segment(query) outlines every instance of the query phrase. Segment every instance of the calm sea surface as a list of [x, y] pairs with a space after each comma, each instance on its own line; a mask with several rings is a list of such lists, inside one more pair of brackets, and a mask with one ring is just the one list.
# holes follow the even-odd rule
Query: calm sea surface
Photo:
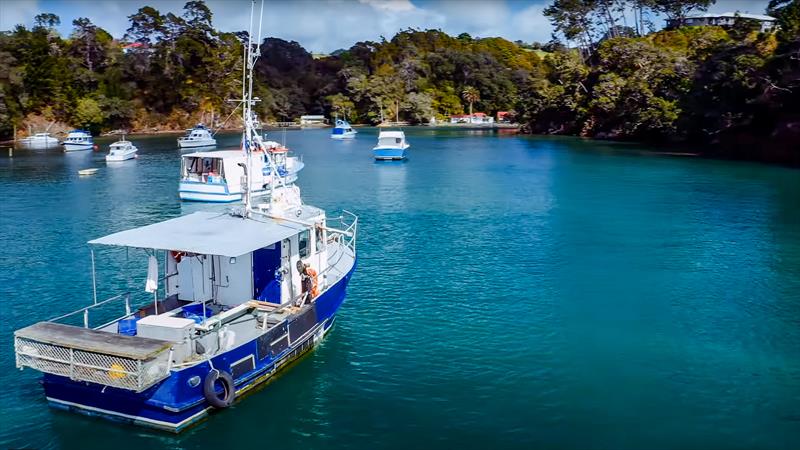
[[[364, 129], [353, 142], [331, 142], [326, 130], [273, 133], [271, 139], [284, 140], [307, 163], [299, 181], [305, 201], [333, 212], [345, 208], [360, 214], [359, 266], [334, 329], [323, 345], [266, 388], [178, 436], [50, 410], [34, 371], [14, 369], [12, 330], [92, 302], [89, 239], [206, 207], [180, 204], [176, 192], [180, 153], [172, 136], [130, 138], [140, 147], [140, 159], [107, 167], [100, 152], [17, 151], [11, 160], [4, 149], [0, 159], [0, 448], [17, 447], [105, 449], [182, 448], [261, 448], [278, 449], [385, 448], [732, 449], [800, 449], [800, 171], [752, 164], [647, 155], [641, 147], [587, 141], [410, 129], [410, 159], [402, 163], [374, 163], [370, 151], [377, 131]], [[99, 296], [104, 297], [128, 288], [143, 292], [146, 261], [143, 254], [103, 250], [97, 252]], [[100, 167], [96, 176], [79, 178], [77, 169]], [[219, 148], [236, 144], [239, 136], [225, 136]]]

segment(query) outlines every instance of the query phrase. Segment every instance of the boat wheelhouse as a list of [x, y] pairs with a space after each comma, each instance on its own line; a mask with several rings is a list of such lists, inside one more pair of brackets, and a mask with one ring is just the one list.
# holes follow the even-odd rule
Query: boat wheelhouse
[[[17, 368], [29, 367], [43, 372], [43, 390], [50, 406], [178, 432], [215, 410], [230, 406], [237, 397], [270, 379], [287, 364], [318, 344], [331, 328], [356, 264], [357, 217], [348, 214], [341, 229], [332, 229], [323, 209], [286, 201], [255, 209], [247, 216], [200, 212], [106, 236], [89, 242], [92, 246], [113, 246], [136, 249], [148, 271], [147, 287], [154, 299], [136, 309], [128, 292], [72, 312], [16, 331], [14, 335]], [[99, 312], [110, 305], [119, 305], [121, 315], [108, 321]], [[71, 325], [64, 323], [77, 318], [83, 324]], [[298, 190], [295, 186], [280, 188]]]
[[357, 133], [346, 120], [336, 119], [334, 128], [332, 129], [331, 136], [332, 139], [344, 140], [345, 139], [353, 139]]
[[378, 139], [378, 143], [373, 149], [374, 158], [377, 160], [403, 160], [406, 156], [406, 149], [411, 146], [406, 141], [405, 135], [403, 131], [380, 131]]
[[77, 130], [77, 129], [69, 132], [66, 138], [61, 143], [65, 152], [83, 150], [89, 150], [95, 147], [91, 133], [85, 130]]
[[119, 162], [135, 158], [138, 151], [138, 148], [129, 141], [125, 140], [124, 137], [120, 140], [110, 145], [110, 150], [106, 157], [106, 162]]
[[[198, 152], [182, 155], [181, 176], [179, 183], [179, 197], [185, 201], [228, 203], [242, 200], [245, 186], [243, 182], [248, 162], [248, 155], [241, 150], [223, 150], [225, 151]], [[250, 157], [251, 171], [248, 175], [251, 196], [267, 195], [271, 181], [271, 164], [275, 164], [276, 173], [288, 184], [296, 181], [298, 172], [304, 167], [304, 163], [298, 157], [288, 156], [288, 150], [275, 142], [269, 141], [263, 144], [267, 151], [254, 151]]]
[[202, 124], [199, 124], [192, 129], [188, 129], [186, 135], [177, 140], [179, 148], [187, 148], [208, 147], [216, 145], [216, 140], [210, 130]]

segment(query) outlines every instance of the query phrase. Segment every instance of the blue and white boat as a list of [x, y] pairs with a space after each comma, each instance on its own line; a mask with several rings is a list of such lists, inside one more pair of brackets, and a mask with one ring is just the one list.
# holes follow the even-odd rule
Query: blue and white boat
[[251, 165], [251, 171], [248, 177], [250, 184], [250, 195], [255, 196], [262, 196], [269, 193], [271, 184], [276, 180], [272, 177], [272, 165], [274, 164], [277, 176], [287, 185], [296, 181], [300, 170], [304, 169], [304, 163], [299, 157], [289, 156], [286, 148], [273, 141], [260, 142], [254, 145], [249, 157], [244, 150], [226, 150], [206, 152], [195, 152], [182, 155], [181, 173], [178, 189], [180, 200], [187, 201], [221, 203], [228, 203], [242, 201], [245, 189], [242, 183], [248, 158]]
[[357, 133], [346, 120], [340, 119], [336, 119], [334, 128], [332, 130], [330, 138], [334, 139], [341, 140], [356, 138], [355, 137]]
[[[253, 205], [249, 194], [243, 206], [229, 213], [199, 212], [90, 240], [94, 274], [95, 248], [110, 246], [126, 248], [148, 268], [145, 286], [149, 301], [137, 308], [128, 292], [103, 300], [97, 300], [97, 285], [93, 282], [93, 303], [86, 307], [14, 332], [16, 367], [42, 371], [44, 395], [52, 407], [178, 432], [216, 410], [225, 409], [320, 343], [331, 329], [356, 266], [357, 217], [345, 211], [339, 219], [328, 219], [324, 210], [302, 203], [298, 186], [284, 184], [272, 162], [271, 176], [276, 180], [263, 204]], [[243, 104], [246, 140], [263, 145], [250, 117], [252, 89], [244, 92]], [[245, 55], [251, 68], [258, 56], [258, 40], [251, 38]], [[107, 307], [119, 306], [121, 315], [111, 318]], [[243, 165], [251, 168], [251, 156]]]
[[66, 138], [61, 142], [65, 152], [83, 150], [91, 150], [94, 146], [93, 137], [89, 131], [77, 129], [69, 132]]
[[378, 139], [378, 143], [373, 149], [374, 158], [377, 160], [403, 160], [406, 156], [406, 149], [410, 147], [410, 146], [407, 142], [403, 131], [380, 131]]
[[177, 140], [179, 148], [187, 148], [210, 147], [216, 145], [216, 140], [213, 136], [212, 132], [202, 124], [198, 124], [194, 128], [187, 130], [186, 135]]

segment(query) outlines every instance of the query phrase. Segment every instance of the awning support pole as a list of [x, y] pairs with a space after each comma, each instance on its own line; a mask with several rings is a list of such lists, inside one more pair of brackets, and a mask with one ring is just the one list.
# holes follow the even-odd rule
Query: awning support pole
[[93, 297], [94, 304], [97, 304], [96, 277], [95, 268], [95, 260], [94, 253], [93, 249], [90, 249], [91, 253], [92, 273]]

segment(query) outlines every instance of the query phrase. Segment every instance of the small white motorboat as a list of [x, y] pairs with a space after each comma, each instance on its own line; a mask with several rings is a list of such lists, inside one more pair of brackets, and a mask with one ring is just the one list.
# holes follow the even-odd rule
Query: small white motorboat
[[94, 144], [92, 136], [88, 131], [75, 129], [69, 132], [67, 138], [60, 144], [64, 146], [64, 152], [83, 150], [89, 150], [93, 148]]
[[52, 147], [58, 145], [58, 140], [50, 135], [50, 133], [45, 132], [41, 133], [37, 133], [22, 139], [19, 141], [23, 146], [39, 148], [43, 148]]
[[188, 131], [185, 137], [178, 138], [178, 144], [180, 148], [190, 148], [214, 146], [216, 145], [216, 140], [210, 130], [202, 124], [199, 124]]
[[119, 162], [135, 158], [138, 150], [130, 141], [125, 140], [123, 135], [123, 139], [110, 145], [110, 153], [106, 155], [106, 162]]
[[82, 176], [86, 176], [93, 175], [97, 173], [99, 169], [97, 168], [87, 168], [89, 169], [84, 169], [78, 170], [78, 174]]
[[374, 158], [377, 160], [403, 160], [406, 156], [406, 149], [411, 146], [407, 142], [403, 131], [381, 131], [379, 134], [378, 143], [373, 149]]

